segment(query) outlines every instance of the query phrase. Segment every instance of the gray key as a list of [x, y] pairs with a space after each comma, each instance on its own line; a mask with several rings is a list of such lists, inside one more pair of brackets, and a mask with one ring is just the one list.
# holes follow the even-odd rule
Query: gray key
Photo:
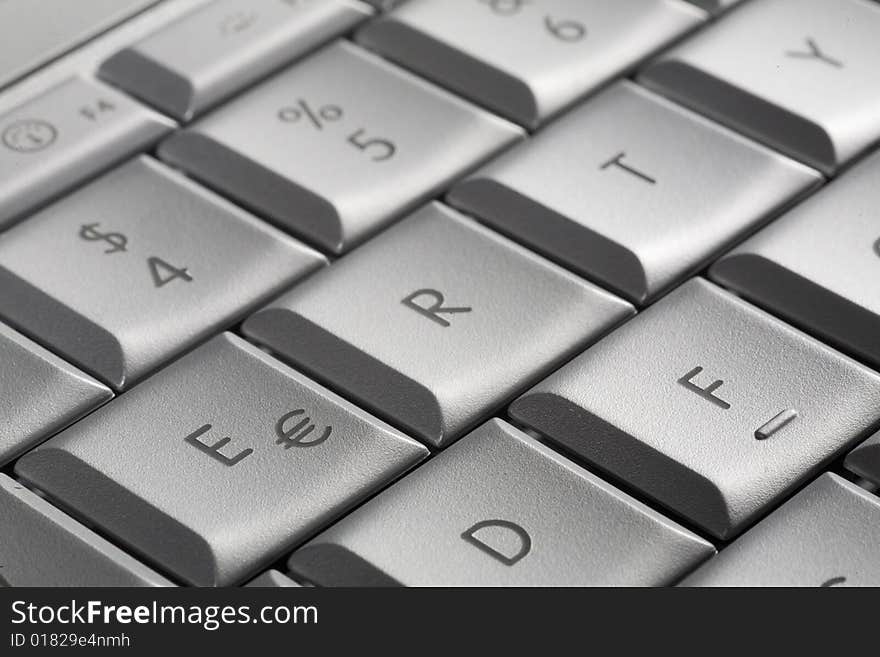
[[683, 586], [792, 586], [815, 587], [848, 586], [880, 586], [880, 499], [837, 475], [826, 473], [682, 582]]
[[880, 37], [880, 4], [863, 0], [763, 0], [744, 4], [741, 8], [660, 58], [643, 73], [639, 81], [830, 174], [880, 137]]
[[170, 582], [56, 508], [6, 475], [0, 474], [0, 582], [0, 586], [89, 587], [174, 586]]
[[430, 205], [249, 318], [242, 327], [245, 333], [421, 438], [439, 447], [453, 440], [545, 370], [561, 362], [632, 313], [632, 306], [535, 256], [439, 204]]
[[156, 0], [41, 0], [37, 4], [32, 0], [3, 0], [0, 4], [0, 87], [74, 48], [83, 42], [151, 5], [156, 4]]
[[340, 42], [277, 76], [183, 132], [178, 133], [161, 146], [159, 155], [292, 231], [335, 253], [345, 251], [396, 217], [446, 187], [448, 183], [523, 134], [518, 128], [464, 103], [348, 43]]
[[860, 444], [846, 456], [844, 463], [845, 467], [850, 471], [860, 476], [874, 484], [880, 486], [880, 431], [865, 441]]
[[684, 0], [711, 13], [716, 14], [726, 10], [741, 2], [743, 0]]
[[111, 398], [112, 392], [107, 388], [25, 337], [0, 322], [0, 436], [0, 465], [4, 464]]
[[263, 573], [249, 582], [246, 586], [258, 588], [276, 588], [301, 587], [298, 583], [291, 579], [286, 575], [276, 570], [272, 569]]
[[502, 421], [493, 419], [295, 552], [287, 564], [293, 572], [319, 585], [516, 586], [658, 585], [676, 580], [714, 552], [712, 546]]
[[728, 539], [869, 430], [880, 415], [880, 376], [699, 278], [683, 285], [517, 400], [509, 409], [512, 417], [537, 430], [579, 456], [637, 488], [718, 537]]
[[199, 585], [230, 585], [253, 575], [294, 544], [305, 539], [425, 457], [426, 449], [233, 335], [220, 335], [16, 462], [16, 472], [122, 541], [188, 582]]
[[369, 8], [356, 0], [219, 0], [185, 16], [110, 58], [100, 68], [100, 76], [180, 120], [189, 120], [289, 61], [350, 28], [371, 14]]
[[324, 262], [323, 257], [154, 161], [144, 158], [130, 162], [6, 232], [0, 242], [0, 314], [11, 324], [118, 390], [133, 384], [163, 362], [219, 330]]
[[822, 179], [818, 173], [739, 136], [630, 83], [622, 82], [597, 96], [455, 187], [448, 197], [451, 203], [580, 273], [597, 281], [637, 303], [647, 303], [701, 266], [733, 240]]
[[814, 196], [740, 246], [711, 269], [713, 279], [839, 348], [867, 361], [875, 367], [880, 366], [880, 286], [877, 282], [880, 271], [880, 225], [877, 220], [877, 208], [880, 203], [880, 153], [859, 164]]
[[394, 12], [367, 24], [357, 35], [361, 43], [527, 127], [536, 127], [583, 95], [633, 67], [637, 62], [701, 22], [705, 13], [679, 0], [474, 0], [412, 0]]
[[0, 117], [0, 229], [27, 212], [136, 152], [145, 149], [171, 130], [173, 123], [102, 84], [81, 78], [73, 78]]

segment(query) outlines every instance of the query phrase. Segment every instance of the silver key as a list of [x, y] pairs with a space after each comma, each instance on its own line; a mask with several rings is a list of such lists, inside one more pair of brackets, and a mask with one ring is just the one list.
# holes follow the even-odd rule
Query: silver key
[[433, 203], [249, 318], [242, 327], [245, 333], [426, 441], [440, 447], [453, 440], [544, 370], [551, 368], [634, 312], [630, 305], [548, 263], [439, 204]]
[[107, 388], [25, 337], [0, 322], [0, 436], [0, 465], [4, 464], [111, 398], [112, 392]]
[[493, 419], [295, 552], [287, 564], [293, 572], [319, 585], [401, 584], [411, 586], [534, 586], [657, 585], [676, 580], [714, 552], [712, 546], [502, 421]]
[[343, 252], [406, 211], [441, 190], [448, 183], [523, 134], [518, 128], [464, 103], [348, 43], [340, 42], [290, 69], [164, 143], [159, 155], [292, 231], [335, 253]]
[[880, 486], [880, 431], [865, 441], [860, 444], [846, 456], [844, 464], [847, 469], [874, 484]]
[[682, 582], [683, 586], [792, 586], [815, 587], [848, 586], [880, 586], [880, 499], [855, 485], [831, 473], [826, 473]]
[[99, 76], [182, 121], [189, 120], [291, 60], [352, 27], [370, 14], [369, 8], [356, 0], [219, 0], [191, 13], [108, 59], [100, 68]]
[[0, 229], [21, 216], [132, 154], [149, 146], [171, 130], [173, 123], [102, 84], [81, 78], [73, 78], [0, 117]]
[[641, 82], [830, 174], [880, 137], [880, 37], [880, 4], [863, 0], [763, 0], [744, 4], [741, 8], [660, 58], [639, 77]]
[[224, 333], [17, 461], [16, 473], [71, 507], [122, 541], [192, 584], [227, 585], [243, 580], [414, 465], [426, 455], [428, 450], [231, 334]]
[[0, 242], [0, 314], [11, 324], [118, 390], [128, 387], [165, 361], [229, 324], [294, 281], [324, 263], [323, 257], [154, 161], [144, 158], [130, 162], [6, 232]]
[[743, 0], [684, 0], [713, 14], [716, 14], [726, 10], [741, 2]]
[[246, 586], [258, 588], [284, 588], [301, 587], [298, 583], [279, 571], [272, 569], [263, 573], [249, 582]]
[[174, 586], [170, 582], [56, 508], [6, 475], [0, 475], [0, 586], [88, 587]]
[[32, 0], [3, 0], [0, 4], [0, 87], [76, 47], [83, 42], [155, 3], [159, 0], [67, 0], [41, 0], [37, 6]]
[[739, 136], [630, 83], [622, 82], [596, 97], [456, 186], [448, 197], [451, 203], [580, 273], [639, 303], [649, 302], [695, 270], [742, 233], [821, 180], [820, 174]]
[[876, 282], [880, 271], [880, 225], [877, 220], [877, 208], [880, 203], [880, 190], [877, 183], [880, 172], [880, 154], [876, 154], [850, 170], [826, 188], [756, 235], [713, 266], [710, 273], [713, 279], [839, 348], [867, 361], [875, 367], [880, 366], [880, 287]]
[[679, 0], [541, 0], [537, 2], [522, 0], [412, 0], [394, 12], [367, 24], [358, 34], [359, 42], [527, 127], [534, 128], [588, 92], [628, 70], [645, 57], [701, 22], [705, 13]]
[[704, 281], [696, 278], [682, 286], [518, 399], [509, 409], [512, 417], [537, 430], [579, 456], [637, 488], [718, 537], [728, 539], [870, 429], [880, 414], [880, 379], [878, 375]]

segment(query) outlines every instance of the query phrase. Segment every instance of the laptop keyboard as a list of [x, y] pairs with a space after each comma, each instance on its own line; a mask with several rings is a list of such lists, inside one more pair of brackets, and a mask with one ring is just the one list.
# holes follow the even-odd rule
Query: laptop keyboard
[[[0, 22], [0, 32], [35, 33], [34, 50], [13, 61], [0, 53], [0, 85], [150, 5], [156, 6], [94, 40], [118, 39], [87, 66], [75, 51], [47, 68], [66, 71], [40, 86], [40, 71], [0, 94], [0, 459], [0, 584], [16, 586], [289, 586], [880, 585], [880, 375], [880, 300], [869, 283], [880, 264], [880, 151], [880, 3], [873, 0], [215, 0], [154, 2], [86, 3], [68, 31], [48, 32], [31, 20]], [[26, 11], [6, 0], [0, 14]]]

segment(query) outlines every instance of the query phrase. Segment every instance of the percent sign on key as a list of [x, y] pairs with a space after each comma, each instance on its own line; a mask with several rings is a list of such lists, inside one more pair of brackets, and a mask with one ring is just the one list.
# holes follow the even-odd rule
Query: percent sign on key
[[[295, 124], [302, 122], [311, 124], [315, 129], [322, 131], [326, 124], [339, 121], [345, 116], [342, 108], [336, 105], [330, 104], [315, 106], [303, 99], [298, 99], [296, 104], [283, 107], [277, 112], [278, 119], [284, 123]], [[360, 129], [347, 136], [348, 143], [362, 151], [371, 153], [371, 161], [380, 162], [391, 159], [397, 152], [397, 145], [389, 139], [378, 137], [368, 137], [366, 129]]]

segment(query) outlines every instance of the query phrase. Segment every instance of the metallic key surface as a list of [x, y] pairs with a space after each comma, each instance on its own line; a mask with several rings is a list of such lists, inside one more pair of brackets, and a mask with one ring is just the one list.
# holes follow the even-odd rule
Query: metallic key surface
[[832, 473], [825, 473], [683, 581], [682, 586], [783, 586], [787, 587], [880, 586], [880, 498]]
[[228, 585], [248, 579], [290, 547], [314, 534], [337, 516], [376, 491], [426, 456], [426, 448], [373, 418], [228, 332], [215, 338], [111, 403], [17, 461], [17, 474], [57, 498], [137, 552], [195, 585]]
[[0, 473], [0, 586], [45, 587], [97, 587], [174, 586], [169, 581], [96, 534], [8, 476]]
[[246, 586], [257, 588], [288, 588], [301, 587], [298, 583], [291, 579], [286, 575], [274, 569], [270, 569], [250, 581]]
[[250, 317], [243, 326], [244, 332], [321, 380], [377, 412], [414, 435], [438, 447], [449, 443], [514, 394], [634, 312], [630, 305], [556, 267], [436, 202], [426, 207]]
[[41, 0], [37, 6], [32, 0], [3, 0], [0, 4], [0, 87], [74, 48], [96, 35], [153, 4], [157, 4], [158, 0], [67, 0]]
[[512, 403], [510, 414], [586, 460], [635, 487], [720, 538], [732, 538], [787, 493], [819, 470], [824, 464], [867, 433], [880, 419], [880, 376], [866, 368], [701, 279], [694, 279], [680, 287]]
[[880, 154], [875, 154], [850, 169], [825, 188], [747, 241], [713, 266], [709, 273], [714, 280], [840, 349], [852, 354], [876, 368], [880, 367], [880, 286], [876, 282], [880, 276], [880, 224], [877, 219], [877, 209], [880, 204]]
[[111, 57], [100, 67], [99, 76], [142, 99], [178, 120], [187, 121], [289, 61], [352, 27], [370, 14], [369, 8], [356, 0], [219, 0], [199, 8]]
[[639, 304], [649, 302], [698, 268], [731, 241], [821, 181], [820, 173], [744, 138], [629, 82], [621, 82], [589, 101], [455, 186], [448, 197], [449, 202], [566, 266]]
[[346, 250], [437, 192], [494, 153], [522, 136], [521, 129], [472, 106], [349, 43], [339, 42], [285, 71], [161, 144], [160, 156], [296, 234], [335, 254]]
[[4, 464], [111, 398], [112, 394], [108, 388], [4, 324], [0, 323], [0, 424], [0, 465]]
[[535, 3], [524, 0], [411, 0], [397, 10], [365, 25], [357, 37], [360, 43], [525, 126], [536, 127], [580, 97], [627, 70], [665, 44], [700, 24], [706, 13], [680, 0], [544, 0]]
[[322, 256], [153, 160], [142, 158], [128, 163], [28, 219], [4, 234], [0, 247], [0, 315], [12, 325], [118, 390], [134, 383], [169, 358], [232, 323], [237, 318], [325, 262]]
[[876, 433], [860, 444], [846, 456], [844, 463], [845, 467], [850, 471], [868, 480], [875, 485], [880, 486], [880, 433]]
[[295, 552], [287, 563], [293, 572], [319, 585], [507, 586], [659, 585], [675, 581], [715, 552], [711, 545], [502, 421], [491, 420]]
[[710, 27], [658, 58], [639, 76], [641, 82], [669, 96], [829, 174], [880, 138], [880, 45], [880, 4], [864, 0], [764, 0], [745, 3]]
[[172, 122], [103, 84], [83, 78], [72, 78], [0, 117], [0, 227], [4, 227], [23, 215], [125, 158], [147, 148], [172, 129]]

